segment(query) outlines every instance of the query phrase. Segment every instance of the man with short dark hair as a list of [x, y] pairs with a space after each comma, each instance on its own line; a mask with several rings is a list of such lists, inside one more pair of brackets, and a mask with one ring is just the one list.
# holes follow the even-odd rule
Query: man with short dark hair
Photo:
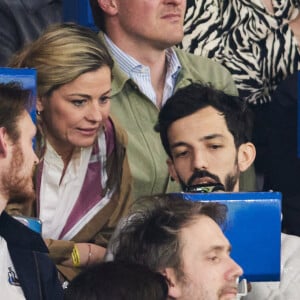
[[176, 92], [167, 102], [160, 112], [156, 128], [160, 133], [162, 143], [168, 155], [168, 165], [170, 174], [176, 181], [180, 183], [183, 190], [187, 190], [188, 186], [199, 184], [213, 184], [220, 183], [224, 185], [226, 191], [238, 191], [240, 173], [248, 169], [255, 159], [255, 146], [250, 142], [252, 125], [251, 115], [245, 103], [235, 96], [228, 95], [221, 91], [215, 89], [211, 86], [198, 83], [194, 83]]
[[134, 212], [125, 222], [116, 240], [111, 243], [115, 261], [126, 261], [147, 265], [152, 270], [161, 272], [167, 279], [169, 286], [169, 292], [168, 299], [197, 300], [236, 299], [237, 293], [237, 279], [243, 272], [241, 268], [230, 256], [231, 247], [220, 228], [226, 220], [226, 206], [219, 203], [209, 202], [203, 203], [184, 200], [180, 194], [166, 194], [150, 196], [140, 199], [141, 203], [147, 203], [148, 206]]
[[36, 133], [36, 129], [26, 109], [29, 104], [30, 95], [28, 91], [24, 90], [16, 83], [0, 84], [0, 254], [0, 286], [1, 294], [6, 299], [28, 299], [32, 300], [63, 299], [62, 289], [59, 283], [56, 269], [49, 257], [47, 248], [39, 234], [33, 231], [10, 216], [4, 211], [7, 205], [11, 200], [15, 201], [30, 202], [34, 199], [35, 195], [33, 184], [33, 177], [34, 165], [38, 164], [38, 159], [32, 147], [32, 141]]
[[166, 300], [168, 293], [168, 285], [165, 277], [158, 272], [154, 272], [144, 265], [134, 263], [109, 261], [111, 262], [102, 262], [92, 266], [84, 270], [71, 281], [66, 291], [64, 300], [148, 300]]
[[[239, 181], [240, 173], [246, 171], [253, 162], [256, 154], [255, 147], [251, 142], [252, 117], [245, 104], [237, 97], [227, 95], [210, 86], [199, 84], [193, 84], [180, 90], [170, 98], [160, 112], [157, 129], [160, 133], [162, 142], [169, 156], [168, 160], [169, 172], [174, 179], [179, 182], [184, 190], [197, 189], [204, 185], [214, 186], [218, 184], [223, 185], [225, 191], [239, 192]], [[297, 236], [281, 234], [281, 282], [269, 282], [253, 283], [251, 292], [245, 299], [264, 300], [279, 299], [297, 299], [300, 285], [300, 260], [298, 254], [300, 250], [300, 240]]]
[[190, 54], [175, 47], [183, 39], [183, 21], [186, 8], [186, 0], [112, 0], [90, 0], [95, 23], [101, 31], [99, 35], [106, 45], [113, 57], [115, 62], [113, 73], [111, 112], [120, 122], [128, 134], [128, 157], [133, 179], [133, 190], [134, 198], [169, 191], [178, 191], [179, 187], [170, 181], [165, 163], [166, 157], [157, 133], [153, 129], [160, 109], [166, 101], [176, 90], [193, 82], [199, 81], [212, 83], [218, 88], [229, 94], [238, 94], [230, 73], [225, 68], [209, 59], [195, 55]]

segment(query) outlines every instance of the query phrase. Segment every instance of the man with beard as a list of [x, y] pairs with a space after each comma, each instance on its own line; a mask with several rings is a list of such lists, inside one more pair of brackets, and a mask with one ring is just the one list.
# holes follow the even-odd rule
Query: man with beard
[[238, 278], [243, 274], [243, 270], [230, 256], [231, 245], [224, 235], [220, 227], [224, 224], [227, 209], [225, 205], [213, 202], [194, 202], [185, 200], [181, 194], [160, 194], [141, 198], [137, 201], [141, 209], [134, 211], [124, 222], [117, 236], [111, 240], [110, 250], [115, 261], [139, 263], [147, 266], [154, 271], [160, 272], [166, 277], [169, 288], [167, 299], [188, 300], [225, 300], [236, 299], [238, 291], [237, 284]]
[[170, 98], [160, 112], [158, 124], [156, 128], [160, 133], [162, 143], [169, 157], [167, 161], [169, 172], [172, 178], [181, 184], [183, 191], [187, 191], [191, 186], [200, 184], [205, 185], [221, 183], [226, 191], [238, 192], [240, 173], [248, 169], [255, 159], [255, 148], [251, 141], [251, 115], [246, 106], [238, 97], [229, 95], [205, 85], [194, 83], [180, 90]]
[[[236, 279], [242, 274], [241, 269], [233, 268], [229, 253], [229, 243], [220, 229], [207, 219], [203, 224], [202, 216], [177, 227], [172, 223], [186, 210], [194, 211], [195, 207], [191, 204], [180, 204], [180, 207], [170, 209], [165, 212], [165, 207], [156, 207], [156, 201], [156, 197], [149, 197], [135, 203], [133, 214], [120, 224], [112, 239], [108, 248], [107, 259], [128, 260], [146, 264], [156, 271], [160, 271], [168, 278], [170, 299], [191, 300], [224, 300], [235, 299], [237, 294]], [[169, 157], [168, 161], [169, 171], [172, 177], [181, 184], [183, 191], [198, 185], [212, 185], [222, 189], [237, 191], [239, 183], [239, 174], [250, 166], [255, 156], [255, 147], [250, 141], [250, 132], [245, 123], [250, 122], [244, 109], [244, 103], [234, 96], [229, 96], [204, 85], [193, 83], [175, 93], [160, 111], [159, 118], [159, 128], [163, 144]], [[168, 239], [168, 233], [179, 232], [178, 244], [172, 244]], [[177, 264], [171, 264], [168, 255], [174, 257], [180, 248]], [[170, 203], [176, 200], [176, 196], [172, 195], [158, 198], [168, 199]], [[156, 208], [149, 214], [143, 205]], [[164, 242], [169, 250], [163, 249]], [[220, 249], [211, 253], [210, 249]], [[151, 259], [151, 248], [153, 253], [153, 259]], [[141, 210], [140, 215], [135, 209]]]
[[34, 165], [38, 163], [38, 159], [32, 147], [32, 141], [36, 133], [36, 129], [26, 108], [30, 103], [30, 92], [22, 89], [17, 83], [12, 82], [6, 84], [0, 83], [0, 287], [1, 293], [5, 299], [29, 299], [33, 300], [38, 299], [42, 300], [49, 299], [63, 299], [62, 289], [59, 283], [55, 267], [47, 254], [48, 252], [47, 248], [39, 234], [33, 231], [10, 216], [4, 211], [7, 205], [12, 199], [15, 201], [31, 201], [34, 199], [33, 176]]
[[[174, 191], [178, 191], [180, 187], [169, 179], [168, 172], [164, 165], [166, 157], [158, 135], [153, 129], [157, 119], [159, 111], [166, 101], [176, 90], [193, 82], [211, 82], [219, 89], [229, 94], [238, 94], [230, 74], [225, 68], [209, 59], [195, 55], [190, 54], [175, 47], [183, 39], [183, 21], [186, 8], [186, 0], [113, 0], [90, 0], [91, 7], [96, 26], [100, 29], [99, 36], [107, 47], [115, 62], [112, 74], [114, 79], [112, 83], [111, 102], [111, 112], [118, 120], [128, 134], [128, 144], [127, 151], [133, 182], [133, 195], [135, 200], [141, 196]], [[245, 174], [246, 181], [241, 180], [241, 186], [245, 182], [249, 188], [254, 188], [254, 173]]]
[[[237, 97], [227, 95], [211, 87], [200, 84], [192, 84], [180, 90], [169, 99], [159, 114], [159, 120], [156, 128], [160, 133], [162, 142], [169, 157], [167, 162], [170, 174], [181, 186], [184, 191], [200, 189], [203, 185], [220, 186], [227, 192], [239, 192], [239, 179], [240, 173], [246, 171], [254, 160], [256, 155], [255, 146], [251, 143], [252, 119], [251, 113], [245, 104]], [[300, 272], [300, 260], [298, 254], [300, 250], [300, 237], [281, 233], [281, 282], [268, 282], [252, 283], [252, 291], [244, 299], [262, 300], [281, 299], [295, 299], [299, 298]]]

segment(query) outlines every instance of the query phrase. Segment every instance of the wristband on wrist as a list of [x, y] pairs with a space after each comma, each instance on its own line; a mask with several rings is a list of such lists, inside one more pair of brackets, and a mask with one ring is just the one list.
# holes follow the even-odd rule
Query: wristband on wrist
[[78, 249], [76, 245], [74, 245], [71, 256], [72, 258], [73, 266], [75, 267], [79, 267], [80, 265], [80, 257]]

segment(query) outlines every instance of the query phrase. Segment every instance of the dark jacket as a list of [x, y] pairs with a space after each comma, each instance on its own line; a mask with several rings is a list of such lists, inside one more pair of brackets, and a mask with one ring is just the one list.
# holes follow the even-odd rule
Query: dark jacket
[[62, 0], [0, 0], [0, 66], [6, 66], [7, 63], [12, 54], [23, 47], [23, 45], [28, 43], [38, 38], [49, 24], [61, 22], [62, 18]]
[[63, 299], [63, 290], [58, 280], [56, 268], [48, 256], [48, 250], [40, 235], [36, 233], [11, 217], [7, 213], [3, 211], [0, 217], [0, 235], [6, 240], [9, 252], [22, 289], [26, 299], [31, 300], [46, 300], [51, 299], [56, 300]]

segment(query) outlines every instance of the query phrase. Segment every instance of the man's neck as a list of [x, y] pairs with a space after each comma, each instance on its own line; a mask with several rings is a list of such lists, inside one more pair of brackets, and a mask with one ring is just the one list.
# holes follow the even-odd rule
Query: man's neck
[[166, 49], [170, 47], [159, 46], [152, 42], [146, 39], [142, 40], [140, 37], [136, 37], [127, 34], [123, 31], [116, 31], [110, 32], [108, 29], [106, 36], [120, 49], [138, 61], [142, 64], [151, 68], [152, 66], [162, 64], [166, 55]]
[[156, 104], [160, 109], [163, 98], [163, 95], [167, 70], [168, 69], [166, 55], [166, 49], [162, 49], [162, 50], [152, 47], [145, 43], [146, 44], [136, 42], [134, 43], [127, 41], [123, 43], [118, 41], [118, 39], [114, 39], [109, 37], [114, 44], [125, 53], [133, 58], [143, 65], [149, 67], [151, 76], [151, 83], [156, 94]]
[[167, 63], [166, 55], [165, 54], [162, 60], [162, 61], [157, 64], [153, 64], [151, 68], [151, 66], [149, 66], [151, 71], [151, 82], [154, 90], [156, 94], [156, 104], [159, 109], [160, 109], [162, 105], [164, 89], [167, 71], [168, 68]]
[[[6, 193], [4, 188], [1, 184], [0, 189], [0, 214], [4, 211], [7, 205], [9, 198], [9, 197], [8, 193]], [[1, 183], [1, 179], [0, 181]]]
[[7, 201], [3, 200], [2, 199], [1, 197], [0, 202], [0, 216], [5, 209], [7, 204]]

